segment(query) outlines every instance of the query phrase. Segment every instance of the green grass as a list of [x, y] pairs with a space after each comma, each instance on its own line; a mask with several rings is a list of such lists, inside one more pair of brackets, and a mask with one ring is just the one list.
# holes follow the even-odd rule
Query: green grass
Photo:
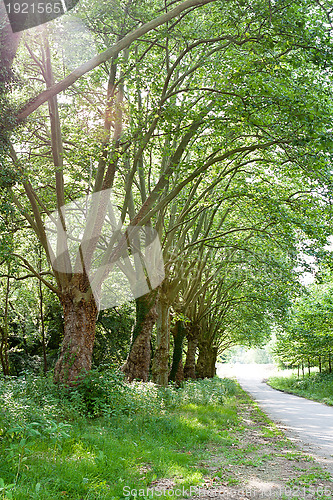
[[299, 395], [310, 399], [324, 403], [328, 405], [333, 405], [333, 373], [316, 373], [309, 375], [305, 375], [304, 380], [303, 378], [299, 378], [295, 375], [288, 377], [271, 377], [268, 382], [271, 387], [293, 394]]
[[84, 388], [68, 392], [55, 388], [50, 380], [31, 376], [0, 381], [0, 498], [20, 500], [35, 499], [49, 500], [66, 499], [76, 500], [119, 499], [124, 498], [123, 489], [126, 485], [130, 489], [146, 488], [160, 478], [171, 478], [176, 485], [187, 486], [201, 484], [205, 471], [196, 465], [209, 456], [209, 448], [217, 445], [226, 451], [235, 444], [229, 433], [238, 426], [237, 407], [238, 388], [233, 381], [217, 379], [186, 383], [181, 389], [172, 388], [162, 389], [150, 384], [125, 384], [120, 377], [112, 372], [103, 374], [93, 372]]

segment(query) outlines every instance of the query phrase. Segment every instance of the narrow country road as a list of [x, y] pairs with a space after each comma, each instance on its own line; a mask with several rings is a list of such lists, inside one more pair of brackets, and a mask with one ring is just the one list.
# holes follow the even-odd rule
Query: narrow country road
[[249, 365], [239, 364], [231, 365], [217, 364], [217, 374], [221, 377], [235, 377], [243, 389], [258, 402], [261, 409], [292, 439], [297, 442], [304, 450], [312, 454], [325, 466], [333, 472], [333, 408], [322, 404], [275, 390], [268, 386], [263, 380], [269, 377], [272, 372], [272, 365]]

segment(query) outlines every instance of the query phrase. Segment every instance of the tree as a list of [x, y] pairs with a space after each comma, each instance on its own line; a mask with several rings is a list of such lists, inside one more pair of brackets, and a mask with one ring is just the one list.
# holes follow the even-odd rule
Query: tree
[[[52, 29], [41, 36], [26, 35], [26, 47], [21, 54], [22, 65], [30, 71], [26, 91], [30, 90], [33, 96], [17, 115], [19, 121], [32, 117], [13, 137], [10, 158], [21, 179], [11, 191], [12, 199], [37, 235], [52, 267], [56, 285], [48, 281], [21, 255], [21, 260], [47, 286], [57, 294], [63, 307], [65, 332], [61, 355], [55, 370], [55, 381], [74, 384], [83, 372], [90, 369], [98, 308], [102, 287], [114, 263], [127, 256], [127, 240], [137, 241], [136, 225], [145, 227], [148, 234], [155, 225], [162, 239], [164, 220], [171, 202], [196, 180], [208, 179], [205, 188], [220, 176], [230, 182], [246, 163], [258, 164], [264, 169], [277, 165], [281, 175], [296, 164], [310, 180], [327, 175], [326, 158], [320, 155], [321, 145], [319, 139], [326, 142], [329, 111], [327, 96], [330, 90], [323, 88], [317, 68], [309, 62], [303, 48], [316, 43], [316, 36], [304, 27], [310, 4], [298, 11], [295, 3], [271, 7], [259, 1], [249, 7], [241, 2], [231, 2], [186, 0], [170, 11], [158, 16], [159, 4], [152, 4], [152, 10], [144, 13], [140, 2], [134, 3], [116, 19], [117, 32], [112, 37], [111, 46], [55, 84], [55, 76], [63, 71], [61, 61], [53, 49]], [[84, 216], [84, 206], [90, 195], [96, 200], [86, 215], [87, 220], [75, 256], [71, 255], [66, 214], [66, 201], [75, 200]], [[108, 215], [110, 187], [117, 193], [122, 224], [129, 225], [125, 232], [116, 231], [106, 241], [103, 228]], [[107, 87], [102, 124], [100, 108], [90, 109], [89, 85], [97, 94]], [[56, 220], [56, 246], [52, 249], [48, 243], [46, 221]], [[147, 318], [155, 306], [153, 290], [143, 309]], [[166, 381], [166, 350], [163, 343], [163, 378]], [[133, 341], [146, 354], [148, 344], [138, 344], [139, 334]], [[99, 139], [93, 144], [85, 138], [86, 131]], [[133, 18], [142, 20], [140, 27], [133, 27]], [[56, 96], [67, 89], [64, 101]], [[291, 72], [298, 75], [291, 85]], [[48, 111], [40, 106], [48, 100]], [[55, 170], [55, 184], [51, 177], [51, 169]], [[302, 70], [299, 63], [306, 63], [306, 70]], [[168, 313], [160, 324], [164, 328]], [[209, 3], [209, 9], [197, 8]], [[95, 260], [99, 262], [98, 270], [94, 268]], [[311, 48], [317, 54], [321, 47]], [[152, 315], [148, 329], [155, 320]], [[131, 265], [129, 275], [136, 270]], [[164, 293], [161, 286], [159, 297]]]
[[287, 366], [302, 368], [304, 375], [304, 366], [308, 366], [309, 373], [311, 365], [318, 367], [321, 373], [322, 367], [327, 366], [331, 373], [332, 367], [333, 336], [332, 331], [333, 326], [332, 305], [332, 285], [330, 281], [326, 283], [312, 285], [295, 301], [289, 312], [288, 318], [284, 323], [277, 337], [275, 352], [280, 360]]
[[[15, 78], [11, 67], [20, 39], [20, 33], [13, 34], [8, 22], [4, 3], [0, 3], [0, 8], [0, 105], [1, 109], [0, 120], [0, 160], [2, 165], [2, 160], [6, 153], [8, 146], [8, 135], [14, 127], [16, 122], [15, 111], [12, 106], [9, 99], [9, 95]], [[6, 177], [2, 173], [2, 177]]]
[[[181, 14], [188, 9], [208, 3], [208, 0], [189, 0], [176, 7], [171, 11], [160, 16], [138, 28], [128, 35], [123, 35], [121, 41], [71, 75], [55, 87], [48, 36], [44, 30], [42, 45], [39, 42], [40, 59], [28, 48], [35, 65], [41, 73], [48, 89], [26, 106], [18, 115], [19, 121], [27, 116], [43, 102], [48, 99], [51, 126], [49, 144], [51, 144], [53, 163], [56, 170], [56, 201], [59, 215], [65, 203], [65, 197], [63, 173], [64, 152], [56, 93], [72, 84], [79, 76], [108, 60], [113, 59], [110, 69], [103, 141], [101, 147], [101, 154], [96, 175], [94, 192], [104, 191], [112, 185], [115, 162], [109, 163], [109, 148], [117, 150], [119, 146], [119, 127], [121, 128], [121, 111], [115, 128], [113, 138], [111, 138], [111, 120], [110, 113], [115, 103], [115, 59], [120, 51], [129, 45], [140, 36]], [[40, 209], [50, 215], [50, 212], [29, 181], [24, 180], [23, 185], [25, 193], [31, 205], [32, 215], [23, 207], [17, 195], [13, 193], [13, 200], [24, 213], [41, 242], [54, 271], [57, 287], [48, 282], [31, 266], [31, 270], [58, 295], [64, 308], [65, 326], [65, 337], [61, 356], [55, 371], [55, 380], [63, 382], [67, 380], [72, 384], [81, 372], [90, 369], [96, 319], [98, 309], [90, 285], [87, 272], [81, 273], [70, 270], [71, 264], [65, 247], [63, 254], [65, 270], [57, 270], [48, 245], [46, 233]], [[136, 225], [142, 218], [156, 199], [157, 194], [166, 182], [167, 170], [145, 205], [132, 222], [132, 226]], [[85, 239], [88, 239], [94, 221], [96, 226], [96, 214], [91, 213], [85, 231]], [[20, 161], [12, 146], [10, 155], [17, 170], [23, 171]], [[117, 252], [121, 255], [121, 247], [124, 243], [124, 239], [112, 253], [114, 242], [110, 245], [111, 261], [116, 258]], [[94, 251], [94, 242], [85, 255], [85, 266], [89, 267], [89, 255]], [[97, 225], [102, 226], [106, 210], [100, 210]], [[121, 101], [120, 91], [116, 97], [118, 109]], [[65, 221], [61, 219], [62, 227], [58, 230], [65, 230]], [[99, 235], [97, 229], [94, 235], [97, 243]], [[169, 174], [173, 170], [169, 163]]]
[[[258, 167], [246, 162], [233, 177], [231, 184], [228, 175], [206, 190], [205, 194], [199, 190], [196, 200], [187, 194], [184, 211], [174, 203], [170, 210], [172, 215], [178, 213], [178, 217], [171, 216], [165, 228], [167, 236], [164, 245], [166, 268], [163, 289], [164, 316], [174, 310], [173, 316], [185, 318], [185, 322], [180, 329], [182, 333], [177, 337], [181, 321], [173, 331], [175, 341], [172, 377], [177, 373], [181, 358], [181, 349], [184, 331], [187, 333], [188, 344], [184, 377], [195, 378], [197, 372], [202, 376], [212, 376], [217, 355], [230, 346], [241, 342], [245, 345], [259, 345], [266, 339], [276, 315], [284, 313], [291, 295], [297, 291], [297, 273], [292, 269], [297, 266], [298, 246], [301, 239], [316, 235], [318, 246], [325, 240], [325, 228], [322, 223], [323, 211], [308, 211], [311, 189], [311, 180], [308, 194], [304, 176], [291, 177], [270, 171], [264, 175], [258, 158]], [[157, 323], [156, 350], [153, 363], [153, 378], [163, 384], [168, 373], [170, 325], [170, 320]], [[182, 212], [188, 213], [189, 199], [197, 209], [185, 224]], [[160, 344], [163, 355], [162, 360], [158, 358]], [[199, 357], [196, 368], [196, 351], [199, 346]], [[316, 192], [312, 201], [317, 204], [318, 196]], [[158, 333], [163, 326], [163, 337]]]

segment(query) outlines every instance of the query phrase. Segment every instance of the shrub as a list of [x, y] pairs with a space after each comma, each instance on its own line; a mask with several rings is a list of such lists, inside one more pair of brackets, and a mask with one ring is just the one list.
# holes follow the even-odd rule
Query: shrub
[[74, 389], [69, 389], [67, 396], [77, 411], [81, 414], [90, 417], [106, 416], [107, 417], [121, 413], [129, 413], [130, 409], [129, 399], [129, 386], [124, 381], [124, 377], [122, 373], [114, 370], [106, 370], [102, 372], [97, 370], [91, 370], [82, 380], [80, 384]]
[[164, 413], [168, 410], [189, 404], [222, 405], [228, 397], [234, 395], [237, 390], [236, 382], [226, 379], [207, 379], [195, 381], [186, 381], [179, 389], [172, 385], [164, 388], [151, 383], [134, 382], [130, 383], [125, 382], [123, 373], [115, 369], [107, 368], [102, 371], [94, 369], [90, 371], [76, 388], [67, 388], [54, 385], [52, 379], [52, 373], [45, 377], [26, 373], [19, 377], [10, 377], [5, 380], [0, 378], [0, 419], [6, 427], [16, 424], [24, 424], [33, 421], [46, 426], [50, 420], [70, 420], [78, 415], [89, 418], [104, 417], [109, 418], [113, 416], [140, 414], [158, 415]]

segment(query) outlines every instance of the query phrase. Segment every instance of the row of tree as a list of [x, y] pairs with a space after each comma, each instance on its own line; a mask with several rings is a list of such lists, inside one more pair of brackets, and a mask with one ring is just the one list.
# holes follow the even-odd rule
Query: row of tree
[[326, 370], [332, 373], [333, 337], [333, 317], [332, 282], [326, 278], [325, 283], [314, 284], [309, 287], [306, 293], [298, 298], [291, 309], [282, 329], [277, 336], [277, 341], [275, 349], [277, 356], [284, 365], [298, 369], [298, 375], [302, 369], [303, 377], [305, 370], [311, 371], [311, 367], [319, 368], [319, 371]]
[[[8, 269], [2, 275], [10, 282], [12, 259], [60, 299], [64, 331], [60, 355], [54, 370], [55, 382], [73, 384], [91, 365], [99, 310], [112, 300], [125, 301], [126, 292], [116, 268], [127, 277], [135, 299], [135, 321], [129, 353], [122, 369], [129, 379], [153, 380], [165, 386], [169, 379], [213, 375], [217, 355], [233, 344], [261, 345], [269, 335], [270, 325], [285, 313], [288, 303], [299, 286], [295, 270], [302, 240], [314, 249], [321, 246], [329, 233], [331, 126], [331, 44], [328, 8], [316, 1], [257, 1], [187, 0], [183, 2], [115, 2], [101, 5], [97, 0], [80, 6], [70, 23], [67, 17], [23, 33], [14, 64], [17, 86], [3, 90], [11, 109], [17, 109], [15, 127], [3, 134], [2, 177], [3, 222], [3, 257]], [[73, 69], [73, 60], [65, 51], [87, 37], [87, 43], [80, 54], [94, 46], [98, 54]], [[23, 234], [33, 234], [44, 254], [37, 261], [34, 250], [26, 252], [21, 242]], [[8, 337], [8, 321], [4, 319], [1, 353]], [[11, 60], [6, 41], [2, 39], [2, 52]], [[183, 367], [183, 343], [187, 342], [186, 359]], [[4, 318], [8, 316], [8, 302], [4, 298]]]

